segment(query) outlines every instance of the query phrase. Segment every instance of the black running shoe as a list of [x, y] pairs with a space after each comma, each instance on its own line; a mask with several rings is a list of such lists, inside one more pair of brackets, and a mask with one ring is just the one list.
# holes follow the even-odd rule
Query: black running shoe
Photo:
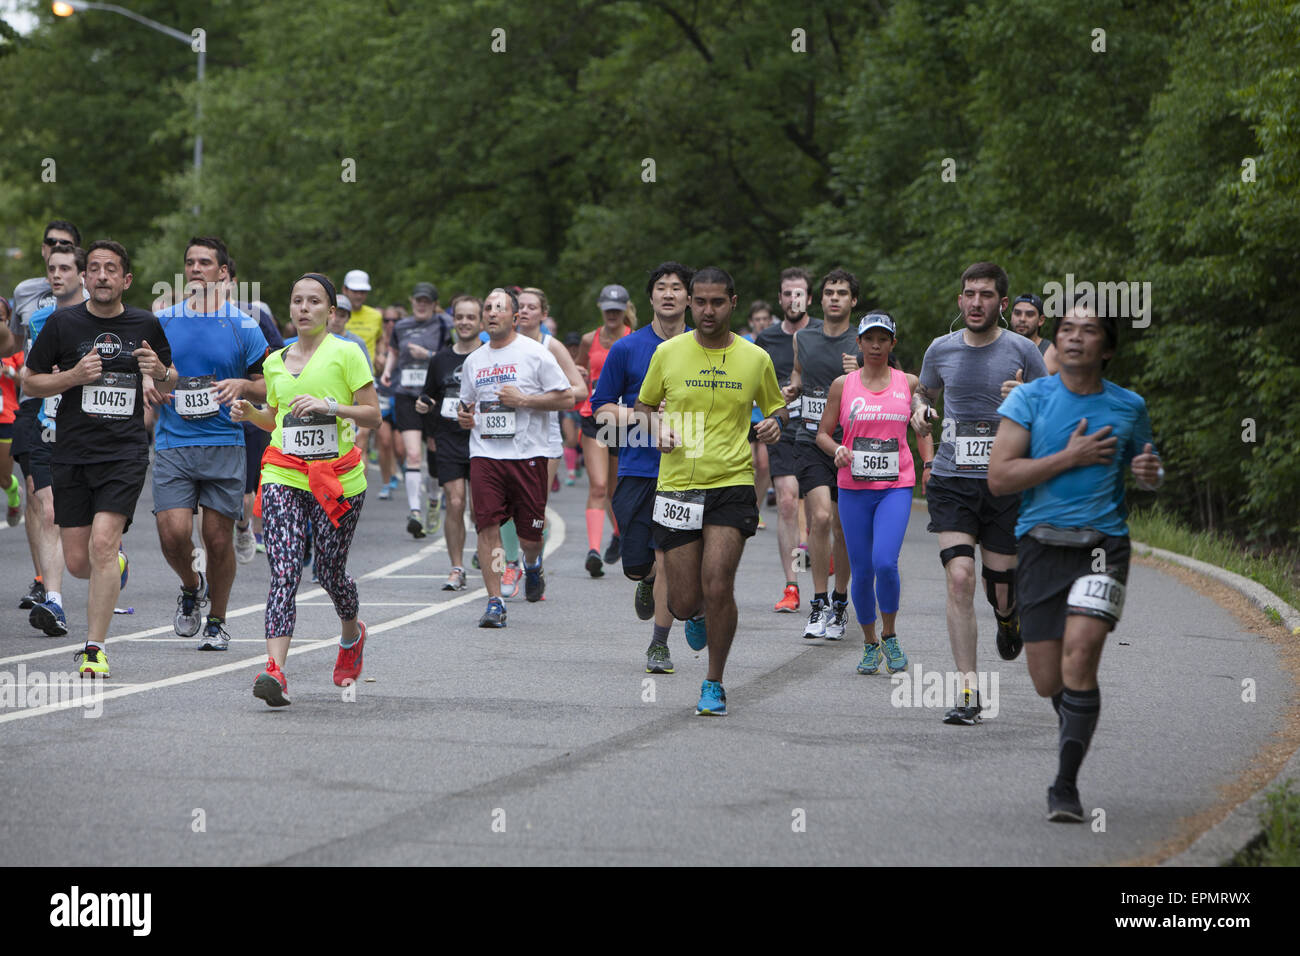
[[20, 599], [19, 609], [29, 610], [37, 605], [45, 602], [46, 598], [46, 591], [41, 581], [33, 580], [30, 590]]
[[1019, 655], [1023, 647], [1023, 640], [1020, 633], [1020, 621], [1018, 613], [1014, 613], [1009, 617], [1005, 619], [995, 614], [997, 625], [996, 647], [1001, 658], [1007, 661], [1015, 660]]
[[524, 569], [525, 589], [525, 597], [528, 602], [534, 603], [542, 600], [545, 590], [545, 577], [540, 557], [535, 568], [531, 568], [526, 565]]
[[479, 621], [478, 628], [505, 628], [507, 615], [505, 607], [501, 599], [493, 597], [489, 599], [486, 610]]
[[634, 607], [637, 617], [643, 621], [653, 618], [655, 613], [654, 583], [652, 579], [639, 581], [636, 586], [634, 598]]
[[945, 714], [943, 720], [945, 724], [962, 725], [974, 725], [981, 722], [980, 714], [982, 709], [980, 704], [978, 691], [964, 690], [962, 704], [954, 707]]
[[587, 555], [585, 566], [591, 577], [596, 578], [602, 577], [604, 574], [601, 555], [596, 549], [590, 549]]
[[1069, 822], [1080, 823], [1085, 822], [1084, 812], [1078, 794], [1077, 787], [1064, 783], [1054, 785], [1048, 789], [1048, 820], [1054, 822]]
[[619, 534], [614, 534], [611, 539], [610, 543], [605, 552], [603, 559], [605, 564], [614, 564], [620, 559], [621, 553], [621, 538]]

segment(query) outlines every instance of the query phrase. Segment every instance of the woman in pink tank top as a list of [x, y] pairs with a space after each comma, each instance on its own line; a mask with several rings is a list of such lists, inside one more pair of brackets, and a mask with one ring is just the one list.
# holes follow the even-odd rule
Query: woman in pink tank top
[[[830, 388], [816, 441], [821, 451], [833, 457], [837, 468], [838, 506], [851, 566], [851, 592], [854, 609], [864, 635], [864, 653], [856, 671], [868, 675], [877, 673], [883, 663], [890, 675], [906, 669], [909, 663], [897, 640], [896, 622], [901, 590], [898, 559], [910, 512], [916, 470], [906, 436], [917, 378], [889, 365], [896, 338], [896, 325], [889, 315], [875, 311], [859, 322], [858, 340], [864, 359], [863, 368], [836, 379]], [[918, 445], [926, 462], [933, 458], [932, 438], [918, 435]], [[882, 634], [877, 639], [875, 624], [877, 602], [882, 620]]]

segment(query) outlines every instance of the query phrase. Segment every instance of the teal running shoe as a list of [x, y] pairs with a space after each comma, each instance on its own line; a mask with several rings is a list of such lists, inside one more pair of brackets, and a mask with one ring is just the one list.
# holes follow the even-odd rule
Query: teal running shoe
[[686, 620], [684, 627], [686, 641], [691, 649], [697, 651], [704, 649], [707, 645], [707, 634], [705, 616], [701, 614], [696, 617]]
[[908, 658], [901, 649], [896, 635], [889, 635], [882, 638], [887, 671], [892, 674], [907, 670], [908, 665]]
[[865, 643], [863, 656], [856, 669], [858, 674], [865, 675], [875, 675], [879, 670], [884, 657], [880, 643]]
[[701, 696], [696, 709], [696, 715], [715, 716], [725, 716], [727, 712], [726, 707], [726, 696], [725, 691], [720, 682], [706, 680], [702, 683]]

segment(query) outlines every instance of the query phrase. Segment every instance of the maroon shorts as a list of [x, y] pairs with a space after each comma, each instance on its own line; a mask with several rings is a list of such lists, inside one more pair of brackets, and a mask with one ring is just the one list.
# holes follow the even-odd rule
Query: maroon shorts
[[548, 470], [546, 457], [517, 460], [500, 460], [474, 456], [470, 460], [470, 487], [476, 531], [481, 532], [483, 528], [501, 524], [514, 518], [517, 537], [531, 541], [542, 540], [548, 488]]

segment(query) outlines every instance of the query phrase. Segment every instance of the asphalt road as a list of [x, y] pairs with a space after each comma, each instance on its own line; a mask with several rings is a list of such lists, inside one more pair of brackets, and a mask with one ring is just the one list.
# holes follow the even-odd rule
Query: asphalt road
[[[745, 551], [739, 584], [740, 626], [725, 679], [730, 715], [717, 720], [692, 716], [705, 661], [686, 647], [679, 624], [669, 640], [678, 673], [647, 680], [643, 657], [651, 629], [632, 614], [633, 586], [614, 568], [597, 580], [583, 571], [585, 488], [555, 494], [546, 602], [511, 601], [505, 631], [476, 628], [485, 598], [476, 573], [467, 592], [441, 592], [448, 561], [440, 538], [416, 542], [404, 533], [405, 502], [368, 497], [350, 562], [370, 630], [363, 678], [351, 701], [330, 682], [338, 624], [325, 594], [305, 581], [288, 675], [293, 706], [272, 711], [250, 693], [264, 660], [265, 560], [240, 566], [231, 602], [229, 653], [200, 653], [171, 631], [178, 583], [159, 555], [147, 489], [126, 542], [132, 574], [107, 646], [112, 673], [98, 706], [59, 708], [31, 695], [42, 674], [72, 671], [84, 626], [85, 582], [64, 585], [72, 634], [52, 640], [31, 629], [16, 606], [32, 575], [22, 527], [0, 530], [0, 681], [22, 681], [0, 704], [0, 865], [265, 864], [876, 864], [887, 865], [1098, 864], [1133, 860], [1179, 832], [1180, 821], [1215, 804], [1220, 786], [1237, 778], [1281, 723], [1290, 685], [1273, 648], [1208, 599], [1156, 570], [1134, 566], [1123, 623], [1102, 657], [1102, 718], [1079, 783], [1092, 826], [1047, 824], [1044, 793], [1056, 770], [1056, 717], [1034, 693], [1022, 661], [1002, 662], [993, 647], [993, 611], [979, 598], [980, 667], [997, 686], [997, 714], [975, 727], [948, 727], [924, 696], [881, 676], [857, 676], [860, 641], [804, 642], [801, 616], [771, 613], [783, 583], [775, 545], [775, 510]], [[951, 670], [938, 549], [918, 506], [903, 546], [900, 636], [915, 673]], [[1242, 701], [1242, 679], [1256, 681], [1255, 702]]]

